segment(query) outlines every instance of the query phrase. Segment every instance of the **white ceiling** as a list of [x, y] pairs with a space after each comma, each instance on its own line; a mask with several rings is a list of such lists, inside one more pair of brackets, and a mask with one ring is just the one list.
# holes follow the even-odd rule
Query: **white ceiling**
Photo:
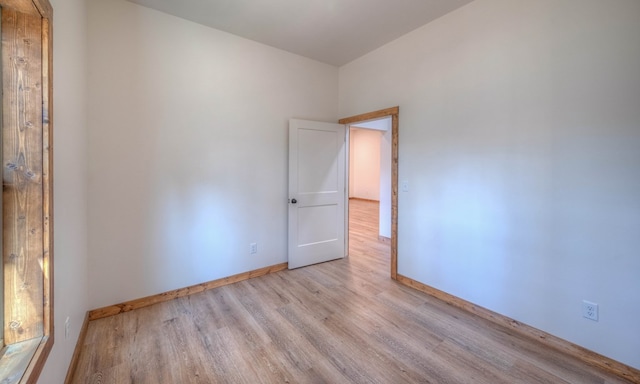
[[341, 66], [427, 23], [472, 1], [468, 0], [128, 0], [135, 3], [278, 48], [336, 66]]

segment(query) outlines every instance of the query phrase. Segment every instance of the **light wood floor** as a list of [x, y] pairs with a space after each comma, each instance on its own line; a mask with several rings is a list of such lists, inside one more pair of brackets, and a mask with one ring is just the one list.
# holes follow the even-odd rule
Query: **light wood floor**
[[377, 241], [377, 203], [352, 200], [350, 258], [291, 271], [284, 271], [115, 316], [91, 322], [73, 383], [151, 383], [155, 384], [212, 383], [514, 383], [625, 383], [570, 358], [443, 303], [426, 295], [395, 283], [389, 277], [389, 247]]

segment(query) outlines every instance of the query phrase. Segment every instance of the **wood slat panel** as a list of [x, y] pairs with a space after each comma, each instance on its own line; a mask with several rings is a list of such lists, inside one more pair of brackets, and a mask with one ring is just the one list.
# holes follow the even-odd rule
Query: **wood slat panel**
[[4, 9], [10, 9], [14, 11], [33, 16], [40, 17], [40, 13], [38, 9], [32, 0], [2, 0], [2, 4], [1, 4]]
[[[42, 241], [43, 273], [43, 298], [45, 311], [44, 316], [44, 335], [52, 337], [53, 321], [54, 315], [53, 292], [53, 252], [53, 154], [53, 88], [52, 84], [53, 66], [52, 56], [53, 48], [51, 19], [43, 18], [42, 23], [42, 55], [44, 62], [42, 68], [42, 136], [42, 205], [43, 227]], [[40, 1], [41, 4], [49, 6], [49, 17], [52, 12], [48, 1]]]
[[5, 290], [5, 322], [4, 329], [5, 343], [10, 344], [43, 336], [44, 307], [43, 300], [43, 189], [42, 85], [42, 20], [40, 16], [34, 16], [2, 8], [2, 33], [3, 129], [3, 249], [5, 268], [4, 284]]
[[33, 2], [40, 13], [42, 25], [42, 130], [42, 191], [43, 243], [42, 259], [43, 303], [44, 308], [43, 329], [44, 336], [34, 354], [23, 378], [24, 384], [36, 384], [54, 344], [54, 306], [53, 289], [54, 285], [53, 266], [53, 29], [52, 24], [53, 10], [48, 0], [34, 0]]
[[[7, 76], [13, 76], [16, 81], [3, 84], [3, 108], [6, 116], [8, 104], [11, 117], [3, 120], [3, 137], [9, 128], [4, 124], [13, 122], [24, 123], [22, 127], [18, 126], [16, 136], [9, 139], [11, 143], [16, 142], [17, 160], [9, 161], [3, 153], [3, 201], [17, 194], [26, 198], [18, 201], [22, 210], [15, 221], [3, 214], [3, 225], [12, 224], [14, 229], [4, 228], [2, 232], [23, 233], [20, 241], [27, 239], [28, 243], [22, 245], [23, 253], [10, 252], [8, 257], [5, 246], [3, 261], [9, 258], [13, 263], [6, 264], [4, 274], [23, 279], [18, 297], [14, 292], [6, 292], [5, 307], [25, 309], [22, 313], [26, 318], [3, 323], [15, 329], [19, 340], [30, 338], [33, 334], [42, 335], [24, 342], [12, 343], [9, 348], [19, 345], [30, 345], [17, 350], [10, 361], [27, 361], [27, 366], [5, 365], [9, 370], [3, 372], [1, 377], [20, 377], [20, 383], [35, 384], [53, 346], [53, 292], [52, 225], [53, 218], [52, 199], [52, 133], [51, 113], [52, 101], [52, 8], [48, 0], [0, 0], [3, 15], [17, 14], [16, 23], [7, 26], [18, 29], [10, 32], [3, 28], [3, 52], [8, 54], [3, 57], [3, 83]], [[27, 185], [27, 191], [16, 191], [12, 183], [21, 186]], [[5, 47], [15, 47], [14, 51], [5, 51]], [[0, 360], [0, 364], [5, 364], [5, 355]], [[6, 63], [15, 64], [19, 70]], [[15, 241], [12, 246], [20, 246]], [[17, 284], [17, 278], [11, 284]], [[25, 227], [29, 234], [24, 234]], [[29, 20], [21, 23], [21, 19]]]

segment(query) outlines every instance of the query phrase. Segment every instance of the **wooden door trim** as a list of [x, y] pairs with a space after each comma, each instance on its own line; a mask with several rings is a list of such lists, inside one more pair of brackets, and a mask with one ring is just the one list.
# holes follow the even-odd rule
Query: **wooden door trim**
[[339, 124], [351, 125], [354, 123], [361, 122], [369, 120], [378, 119], [399, 114], [399, 106], [389, 108], [357, 115], [340, 119]]
[[351, 125], [360, 122], [388, 117], [392, 117], [392, 160], [391, 169], [392, 173], [391, 177], [392, 199], [391, 230], [390, 273], [392, 280], [397, 280], [397, 272], [398, 254], [397, 250], [398, 232], [398, 152], [399, 147], [398, 145], [399, 137], [398, 133], [399, 127], [399, 106], [393, 107], [340, 119], [339, 124]]

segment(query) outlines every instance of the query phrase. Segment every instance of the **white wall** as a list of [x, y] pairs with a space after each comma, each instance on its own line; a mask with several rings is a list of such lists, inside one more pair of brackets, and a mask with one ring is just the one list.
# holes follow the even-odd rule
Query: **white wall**
[[[356, 128], [354, 131], [363, 131], [357, 128], [379, 131], [381, 135], [379, 142], [379, 152], [376, 156], [379, 160], [379, 171], [376, 177], [378, 181], [378, 185], [369, 187], [379, 189], [378, 196], [379, 206], [379, 235], [387, 238], [391, 237], [391, 191], [392, 127], [392, 121], [390, 117], [386, 118], [359, 123], [350, 128]], [[354, 141], [350, 139], [350, 171], [349, 196], [354, 197], [354, 184], [353, 180], [354, 170], [354, 162], [351, 155], [353, 152]], [[369, 152], [375, 149], [368, 149]]]
[[[54, 111], [53, 115], [54, 129], [54, 307], [55, 343], [38, 382], [42, 384], [59, 384], [63, 382], [73, 353], [84, 316], [88, 308], [87, 249], [87, 185], [86, 80], [86, 16], [84, 0], [50, 0], [54, 10], [53, 30], [54, 52]], [[65, 340], [64, 326], [67, 315], [70, 319], [70, 336]]]
[[350, 135], [350, 164], [349, 183], [350, 197], [379, 201], [380, 195], [380, 154], [381, 132], [375, 130], [351, 128]]
[[[640, 333], [637, 326], [640, 315], [640, 127], [640, 1], [634, 0], [528, 0], [477, 0], [345, 66], [340, 69], [340, 116], [348, 116], [396, 105], [400, 106], [400, 141], [399, 178], [410, 182], [410, 192], [399, 194], [399, 273], [526, 323], [640, 369]], [[585, 299], [600, 303], [600, 322], [581, 318], [581, 301]]]
[[391, 238], [392, 190], [391, 184], [392, 174], [392, 134], [391, 119], [385, 119], [386, 123], [386, 130], [382, 132], [380, 147], [380, 179], [379, 194], [380, 198], [379, 215], [379, 235], [387, 238]]
[[[89, 190], [90, 306], [94, 308], [211, 280], [287, 261], [287, 178], [288, 118], [337, 121], [338, 69], [121, 0], [107, 1], [89, 0], [89, 123], [90, 177]], [[250, 242], [258, 242], [258, 254], [249, 255]]]
[[[392, 142], [391, 117], [386, 117], [382, 119], [367, 121], [355, 124], [350, 128], [361, 128], [377, 130], [381, 133], [379, 152], [380, 167], [379, 170], [378, 200], [380, 203], [380, 207], [378, 211], [378, 235], [391, 239], [391, 146]], [[353, 164], [350, 159], [349, 175], [353, 175], [354, 170]], [[354, 195], [352, 187], [352, 183], [349, 183], [349, 197]]]

